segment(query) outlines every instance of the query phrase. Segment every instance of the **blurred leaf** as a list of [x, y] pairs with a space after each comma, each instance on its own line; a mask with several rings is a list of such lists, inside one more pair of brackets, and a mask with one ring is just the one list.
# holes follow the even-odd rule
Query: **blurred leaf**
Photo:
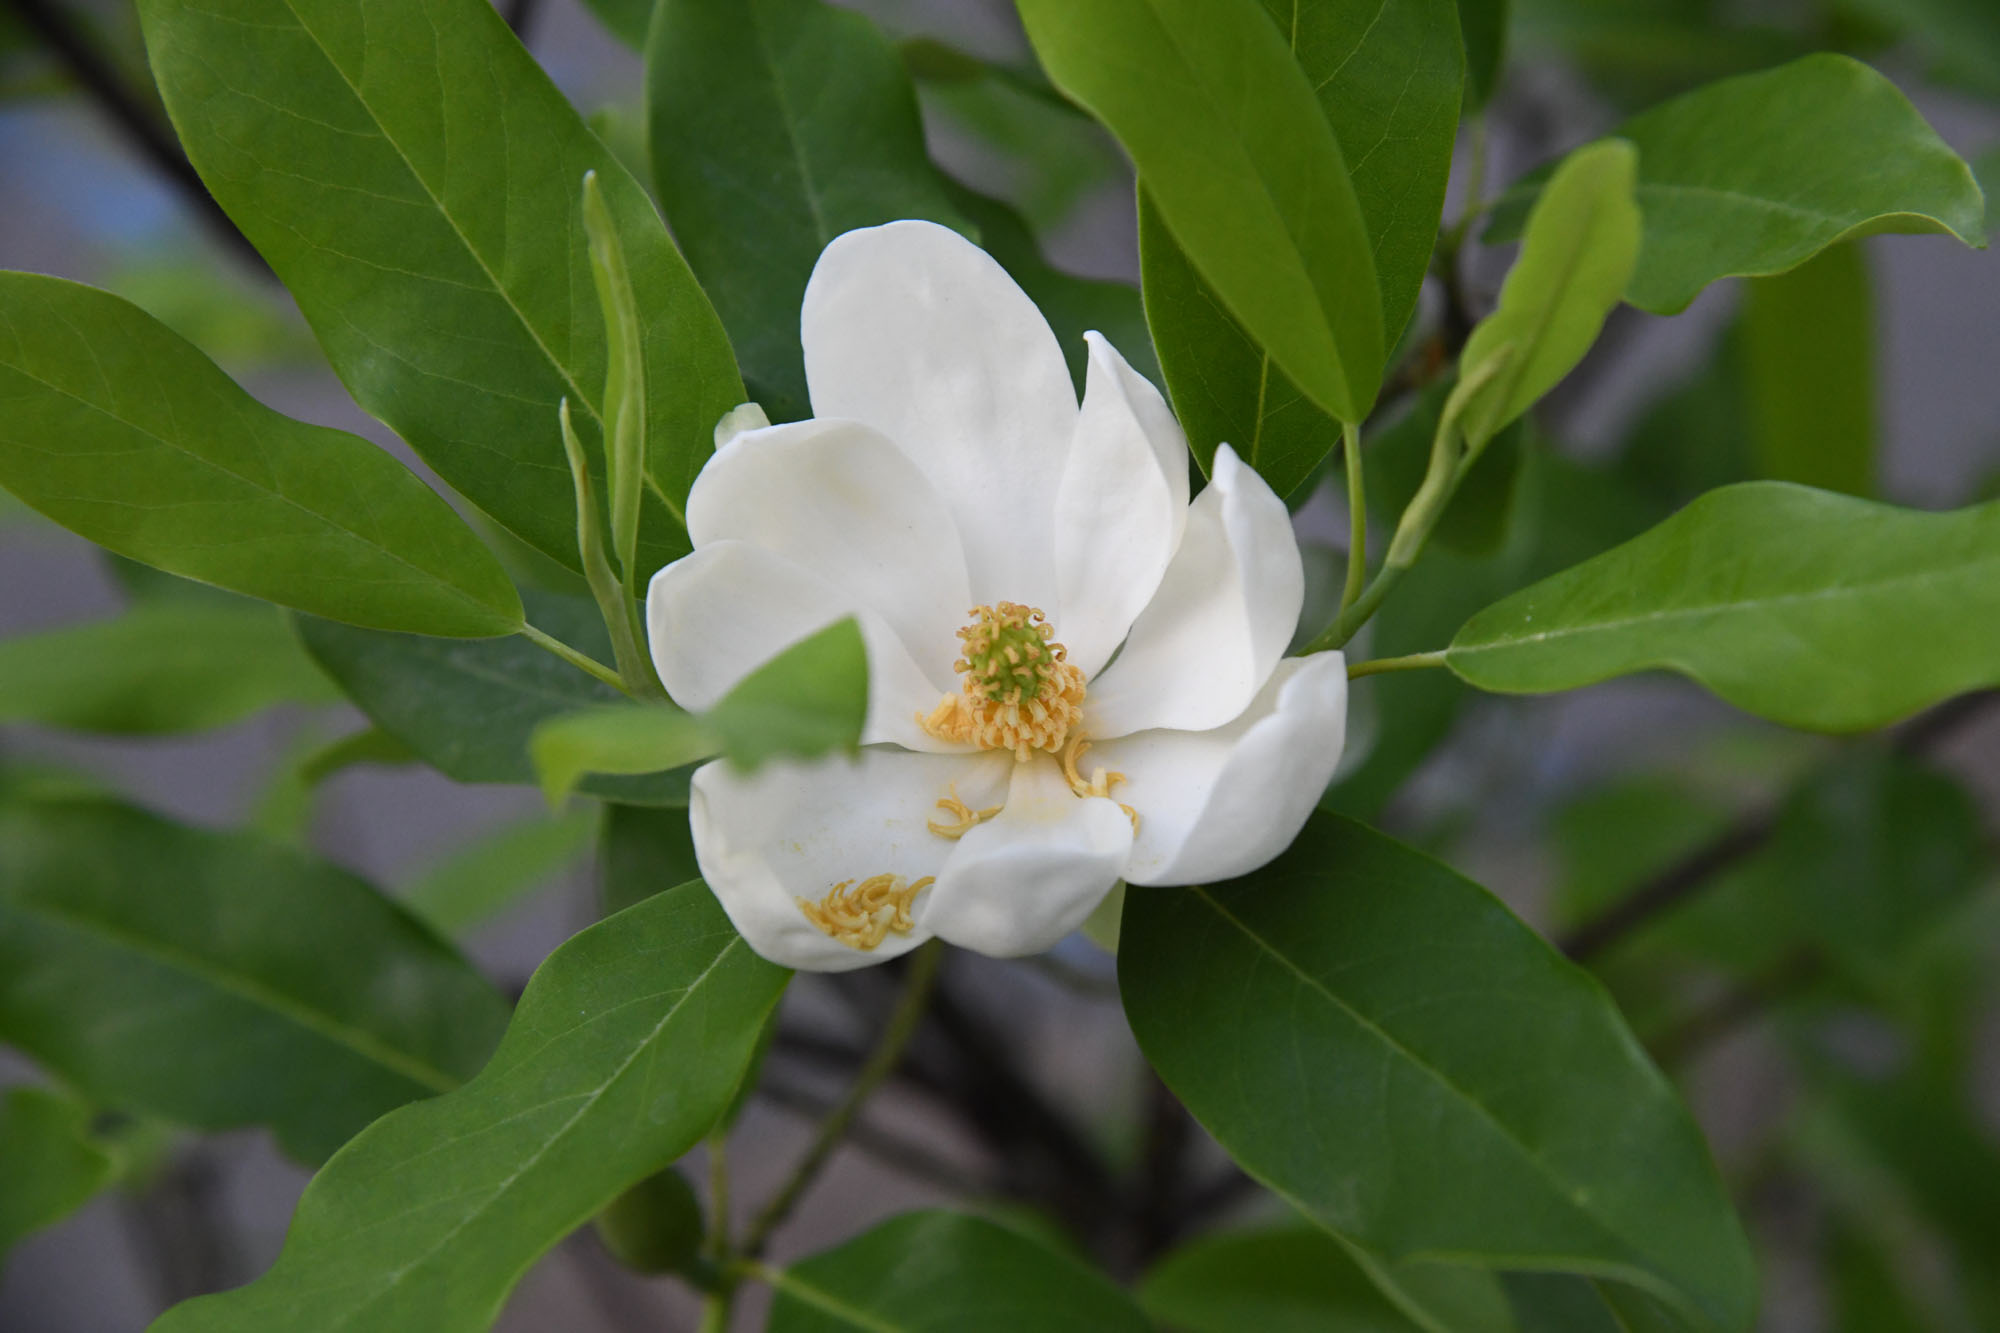
[[560, 816], [531, 818], [505, 825], [496, 832], [477, 836], [425, 869], [400, 895], [405, 906], [445, 935], [457, 935], [493, 917], [574, 864], [586, 853], [595, 835], [597, 820], [590, 812]]
[[1344, 420], [1361, 420], [1377, 395], [1386, 347], [1371, 242], [1342, 151], [1284, 39], [1251, 0], [1023, 0], [1018, 6], [1033, 45], [1054, 82], [1098, 117], [1124, 144], [1174, 240], [1248, 333], [1320, 408]]
[[1801, 36], [1769, 26], [1770, 11], [1752, 7], [1721, 7], [1704, 0], [1625, 0], [1614, 6], [1596, 0], [1513, 0], [1509, 46], [1545, 61], [1558, 52], [1589, 79], [1593, 90], [1619, 108], [1641, 107], [1721, 77], [1765, 69], [1803, 54], [1810, 46]]
[[1511, 4], [1509, 0], [1457, 0], [1458, 17], [1466, 53], [1466, 90], [1464, 111], [1468, 114], [1481, 110], [1490, 101], [1504, 69]]
[[1862, 247], [1852, 242], [1828, 248], [1789, 273], [1748, 282], [1743, 317], [1743, 343], [1759, 476], [1857, 495], [1874, 493], [1877, 422], [1875, 386], [1875, 326], [1869, 270]]
[[[1111, 136], [1054, 90], [1033, 66], [1022, 70], [951, 52], [960, 63], [957, 78], [940, 72], [941, 56], [930, 61], [920, 52], [937, 53], [938, 45], [915, 37], [900, 44], [905, 63], [920, 82], [918, 92], [926, 123], [943, 125], [976, 142], [981, 151], [973, 184], [999, 195], [1020, 211], [1036, 233], [1045, 235], [1071, 221], [1087, 198], [1102, 191], [1130, 189], [1129, 164]], [[983, 246], [992, 248], [981, 224]]]
[[2000, 680], [2000, 502], [1942, 514], [1916, 512], [1778, 482], [1756, 482], [1711, 492], [1631, 542], [1515, 594], [1467, 621], [1452, 642], [1448, 662], [1458, 676], [1483, 689], [1527, 694], [1569, 689], [1637, 671], [1665, 668], [1689, 676], [1746, 712], [1808, 730], [1845, 731], [1877, 727], [1946, 697]]
[[0, 641], [0, 721], [31, 721], [53, 726], [113, 734], [164, 734], [223, 726], [278, 703], [328, 704], [341, 696], [304, 653], [281, 612], [248, 602], [238, 607], [169, 603], [138, 607], [117, 617]]
[[1035, 303], [1050, 324], [1062, 348], [1080, 399], [1085, 386], [1088, 354], [1083, 335], [1090, 330], [1102, 333], [1134, 368], [1158, 386], [1162, 381], [1139, 291], [1127, 283], [1076, 277], [1049, 264], [1024, 221], [1004, 204], [952, 183], [948, 187], [957, 210], [979, 227], [983, 248], [1000, 263]]
[[[1459, 391], [1465, 395], [1458, 424], [1470, 449], [1477, 450], [1560, 382], [1588, 352], [1631, 277], [1639, 256], [1640, 214], [1632, 198], [1636, 164], [1631, 144], [1611, 139], [1575, 151], [1560, 165], [1536, 202], [1526, 222], [1519, 256], [1507, 275], [1496, 309], [1474, 327], [1459, 358]], [[1477, 376], [1496, 362], [1490, 378], [1473, 388]]]
[[[459, 782], [537, 784], [528, 741], [538, 723], [560, 714], [623, 701], [620, 693], [519, 637], [475, 643], [364, 631], [326, 621], [301, 618], [297, 627], [309, 653], [380, 730], [404, 744], [426, 763]], [[594, 605], [582, 600], [529, 590], [523, 595], [533, 624], [603, 661], [611, 655], [608, 637]], [[579, 788], [587, 794], [639, 804], [686, 805], [686, 773], [639, 777], [588, 777]]]
[[1383, 1254], [1449, 1255], [1459, 1262], [1584, 1273], [1630, 1283], [1674, 1303], [1690, 1328], [1748, 1329], [1755, 1303], [1750, 1253], [1693, 1120], [1636, 1045], [1605, 993], [1475, 885], [1435, 862], [1356, 823], [1316, 814], [1291, 850], [1263, 870], [1219, 887], [1128, 891], [1119, 969], [1127, 1014], [1146, 1056], [1170, 1087], [1245, 1170], [1337, 1234]]
[[688, 1273], [695, 1265], [705, 1237], [704, 1210], [682, 1173], [669, 1167], [651, 1175], [625, 1191], [595, 1219], [595, 1228], [607, 1251], [625, 1267], [641, 1274]]
[[721, 742], [699, 717], [667, 703], [624, 702], [555, 715], [535, 724], [528, 749], [550, 808], [559, 810], [585, 774], [628, 776], [659, 773], [689, 765], [716, 754]]
[[[1493, 554], [1505, 543], [1516, 506], [1516, 495], [1528, 446], [1526, 424], [1518, 421], [1503, 429], [1495, 442], [1481, 450], [1432, 531], [1435, 546], [1470, 556]], [[1372, 524], [1381, 532], [1392, 532], [1400, 515], [1419, 489], [1429, 464], [1432, 443], [1451, 385], [1441, 381], [1427, 387], [1397, 416], [1364, 443], [1366, 491]]]
[[309, 331], [283, 290], [252, 275], [245, 266], [222, 268], [207, 253], [174, 249], [130, 259], [103, 276], [102, 287], [135, 304], [211, 358], [237, 371], [278, 366], [323, 369], [325, 364]]
[[86, 1106], [53, 1090], [35, 1086], [21, 1086], [8, 1089], [0, 1100], [0, 1265], [10, 1247], [30, 1234], [64, 1219], [112, 1181], [117, 1170], [113, 1158], [93, 1141], [90, 1133], [91, 1113]]
[[720, 315], [740, 359], [750, 395], [778, 422], [811, 416], [799, 341], [799, 315], [808, 278], [824, 246], [845, 231], [905, 218], [928, 219], [966, 231], [927, 156], [914, 91], [895, 49], [864, 16], [814, 0], [662, 0], [648, 43], [647, 93], [654, 178], [675, 236]]
[[[1626, 299], [1653, 313], [1678, 313], [1710, 282], [1724, 277], [1784, 273], [1837, 241], [1887, 232], [1948, 233], [1971, 245], [1983, 245], [1982, 205], [1969, 168], [1948, 148], [1895, 86], [1873, 70], [1844, 56], [1817, 53], [1768, 71], [1724, 79], [1648, 110], [1616, 131], [1639, 149], [1638, 201], [1644, 218], [1644, 244]], [[1489, 244], [1514, 239], [1540, 181], [1532, 176], [1502, 198], [1484, 238]]]
[[585, 4], [611, 33], [636, 51], [644, 52], [649, 23], [655, 8], [655, 0], [584, 0]]
[[455, 1086], [480, 1067], [505, 1023], [506, 1001], [448, 946], [370, 886], [334, 867], [252, 836], [198, 832], [109, 800], [9, 800], [0, 807], [0, 1035], [102, 1105], [136, 1110], [210, 1130], [266, 1124], [299, 1160], [318, 1161], [386, 1110]]
[[1676, 508], [1705, 491], [1757, 477], [1747, 391], [1744, 381], [1741, 320], [1726, 326], [1705, 361], [1688, 377], [1666, 389], [1633, 424], [1614, 467], [1618, 474], [1663, 504]]
[[647, 570], [688, 551], [680, 510], [694, 475], [711, 452], [713, 424], [744, 397], [724, 332], [642, 189], [592, 133], [486, 0], [432, 0], [374, 8], [335, 0], [142, 0], [139, 7], [154, 76], [188, 155], [212, 193], [285, 282], [348, 390], [473, 504], [566, 566], [578, 566], [572, 486], [557, 426], [557, 402], [567, 396], [587, 445], [598, 444], [607, 355], [578, 214], [581, 177], [594, 169], [620, 234], [639, 308], [646, 313], [647, 503], [641, 547]]
[[1830, 1228], [1825, 1251], [1833, 1318], [1832, 1333], [1930, 1333], [1934, 1325], [1923, 1311], [1914, 1304], [1895, 1268], [1893, 1257], [1851, 1225], [1836, 1223]]
[[768, 1333], [841, 1333], [846, 1330], [886, 1333], [1102, 1333], [1146, 1333], [1148, 1322], [1126, 1295], [1097, 1272], [1019, 1232], [970, 1215], [935, 1211], [902, 1214], [838, 1247], [792, 1264], [770, 1276], [775, 1292]]
[[102, 546], [161, 569], [310, 612], [373, 627], [475, 637], [511, 634], [521, 622], [518, 599], [497, 562], [441, 499], [392, 456], [359, 437], [291, 420], [258, 404], [192, 346], [128, 302], [94, 289], [42, 275], [0, 273], [0, 483], [47, 516]]
[[348, 1333], [472, 1333], [490, 1326], [517, 1280], [538, 1257], [633, 1185], [678, 1158], [708, 1129], [733, 1091], [763, 1022], [791, 975], [751, 954], [703, 883], [695, 882], [658, 896], [570, 938], [536, 970], [498, 1052], [474, 1081], [455, 1092], [401, 1109], [369, 1126], [307, 1185], [278, 1263], [247, 1287], [177, 1305], [152, 1326], [156, 1333], [344, 1330]]
[[1639, 1291], [1569, 1275], [1525, 1272], [1504, 1274], [1501, 1281], [1521, 1327], [1540, 1333], [1668, 1333], [1680, 1326], [1669, 1311]]
[[688, 814], [684, 809], [661, 809], [609, 803], [605, 808], [599, 854], [602, 914], [609, 916], [658, 893], [699, 876]]

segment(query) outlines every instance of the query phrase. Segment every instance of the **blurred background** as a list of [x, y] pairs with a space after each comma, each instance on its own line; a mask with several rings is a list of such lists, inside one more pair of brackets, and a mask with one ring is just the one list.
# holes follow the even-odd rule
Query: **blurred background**
[[[1770, 1330], [2000, 1328], [2000, 1032], [1991, 965], [2000, 939], [2000, 709], [1969, 699], [1883, 738], [1812, 738], [1754, 723], [1675, 679], [1644, 677], [1549, 700], [1476, 699], [1429, 673], [1357, 686], [1350, 755], [1327, 801], [1446, 857], [1595, 966], [1701, 1117], [1761, 1249]], [[1620, 310], [1586, 366], [1549, 402], [1499, 514], [1458, 524], [1363, 644], [1363, 657], [1439, 647], [1460, 619], [1552, 550], [1587, 551], [1637, 532], [1703, 488], [1764, 473], [1785, 397], [1839, 402], [1848, 455], [1869, 461], [1840, 485], [1912, 506], [1946, 509], [2000, 493], [2000, 258], [1934, 237], [1883, 237], [1840, 248], [1814, 280], [1847, 296], [1813, 358], [1786, 357], [1788, 328], [1822, 318], [1781, 285], [1722, 283], [1673, 320]], [[422, 466], [351, 404], [280, 287], [189, 184], [147, 76], [136, 18], [123, 0], [0, 0], [0, 266], [62, 275], [118, 291], [181, 331], [274, 408], [363, 434]], [[528, 788], [460, 786], [418, 767], [355, 765], [312, 785], [301, 761], [361, 721], [342, 705], [285, 704], [196, 735], [135, 739], [11, 723], [0, 645], [0, 771], [75, 773], [179, 819], [295, 840], [422, 904], [500, 984], [517, 991], [546, 952], [597, 917], [591, 810], [553, 817]], [[996, 1080], [967, 1084], [992, 1113], [967, 1118], [918, 1077], [890, 1084], [779, 1241], [777, 1258], [822, 1247], [906, 1207], [969, 1195], [1049, 1216], [1127, 1276], [1172, 1235], [1094, 1231], [1060, 1205], [1094, 1170], [1142, 1174], [1165, 1151], [1212, 1170], [1214, 1187], [1175, 1212], [1180, 1231], [1274, 1212], [1191, 1132], [1149, 1078], [1120, 1016], [1110, 958], [1077, 938], [1046, 959], [1011, 965], [954, 954], [946, 992], [988, 1023]], [[1483, 122], [1489, 191], [1676, 91], [1819, 49], [1852, 51], [1891, 77], [1994, 190], [2000, 173], [2000, 9], [1986, 0], [1514, 0], [1507, 65]], [[259, 1132], [194, 1138], [158, 1124], [119, 1125], [130, 1165], [122, 1184], [0, 1259], [0, 1331], [134, 1330], [179, 1298], [248, 1280], [273, 1260], [306, 1175]], [[1031, 60], [1006, 0], [866, 0], [856, 6], [912, 47], [932, 153], [953, 174], [1020, 209], [1056, 265], [1084, 276], [1137, 281], [1132, 179], [1115, 145], [1013, 73]], [[734, 1134], [738, 1198], [756, 1199], [803, 1144], [885, 996], [805, 977], [791, 989], [765, 1088]], [[0, 495], [0, 641], [117, 614], [136, 575]], [[693, 1327], [695, 1307], [674, 1284], [627, 1274], [585, 1233], [553, 1252], [523, 1283], [500, 1327], [612, 1331]], [[500, 7], [556, 82], [637, 162], [641, 63], [580, 0], [505, 0]], [[1340, 504], [1325, 491], [1298, 509], [1310, 559], [1329, 572], [1344, 535]], [[1471, 245], [1464, 260], [1470, 304], [1489, 307], [1509, 256]], [[1633, 931], [1605, 910], [1638, 890], [1666, 906]], [[0, 1051], [0, 1087], [35, 1077]], [[941, 57], [939, 43], [1000, 71]]]

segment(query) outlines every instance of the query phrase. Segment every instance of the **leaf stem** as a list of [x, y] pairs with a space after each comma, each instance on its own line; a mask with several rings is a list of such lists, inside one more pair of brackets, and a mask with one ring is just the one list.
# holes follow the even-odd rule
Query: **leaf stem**
[[1351, 664], [1347, 668], [1347, 675], [1350, 680], [1372, 675], [1444, 667], [1446, 663], [1446, 650], [1438, 650], [1401, 656], [1368, 660]]
[[785, 1182], [751, 1222], [740, 1248], [742, 1255], [758, 1258], [775, 1229], [781, 1225], [825, 1164], [863, 1104], [885, 1078], [893, 1072], [924, 1016], [942, 957], [942, 942], [931, 940], [914, 952], [902, 992], [875, 1048], [843, 1098], [824, 1119], [811, 1145]]
[[578, 650], [524, 621], [518, 632], [532, 642], [572, 665], [623, 692], [628, 693], [626, 685], [617, 672]]
[[1364, 475], [1359, 424], [1343, 422], [1343, 454], [1345, 462], [1350, 531], [1348, 557], [1341, 607], [1344, 613], [1362, 596], [1366, 577], [1367, 516], [1364, 488]]
[[708, 1257], [719, 1265], [728, 1258], [731, 1251], [729, 1210], [730, 1204], [730, 1179], [727, 1161], [726, 1132], [719, 1129], [708, 1137], [709, 1227], [705, 1247]]

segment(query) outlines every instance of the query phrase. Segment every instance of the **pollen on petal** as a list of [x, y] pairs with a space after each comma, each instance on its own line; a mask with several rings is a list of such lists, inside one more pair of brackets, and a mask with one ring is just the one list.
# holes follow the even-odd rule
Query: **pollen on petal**
[[915, 927], [910, 909], [917, 894], [935, 881], [929, 875], [913, 882], [891, 874], [879, 874], [859, 881], [847, 880], [836, 884], [817, 902], [800, 896], [795, 900], [808, 921], [835, 940], [863, 952], [877, 948], [890, 933], [907, 934]]

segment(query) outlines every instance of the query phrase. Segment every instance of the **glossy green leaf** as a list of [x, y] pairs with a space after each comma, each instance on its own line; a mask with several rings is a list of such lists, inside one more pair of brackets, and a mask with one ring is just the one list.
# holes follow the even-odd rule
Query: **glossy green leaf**
[[744, 397], [724, 332], [641, 187], [600, 142], [485, 0], [144, 0], [139, 8], [154, 76], [184, 147], [212, 193], [285, 282], [355, 400], [398, 432], [455, 490], [546, 554], [576, 568], [572, 487], [557, 427], [557, 402], [567, 395], [593, 452], [601, 439], [607, 351], [580, 216], [581, 178], [595, 171], [623, 245], [645, 334], [647, 482], [640, 560], [650, 571], [689, 549], [679, 512], [720, 416]]
[[70, 1097], [35, 1085], [10, 1088], [0, 1100], [0, 1265], [4, 1265], [7, 1250], [29, 1234], [60, 1221], [81, 1206], [113, 1179], [117, 1167], [113, 1157], [91, 1139], [89, 1108]]
[[249, 603], [234, 607], [178, 602], [141, 606], [116, 617], [0, 641], [0, 720], [33, 722], [87, 731], [126, 734], [163, 734], [223, 726], [277, 703], [328, 704], [341, 696], [306, 656], [281, 612]]
[[598, 821], [587, 812], [561, 816], [532, 818], [504, 825], [498, 831], [473, 838], [421, 872], [400, 894], [405, 906], [446, 935], [456, 935], [489, 919], [578, 862], [591, 845]]
[[726, 325], [741, 362], [749, 392], [777, 422], [810, 416], [799, 339], [799, 315], [807, 280], [825, 244], [846, 231], [903, 218], [929, 219], [965, 230], [925, 152], [922, 128], [909, 76], [888, 40], [862, 15], [815, 0], [661, 0], [648, 43], [647, 93], [654, 178], [674, 233]]
[[[1773, 69], [1721, 80], [1653, 108], [1628, 121], [1616, 132], [1639, 149], [1638, 199], [1644, 218], [1644, 244], [1626, 299], [1655, 313], [1678, 313], [1709, 283], [1726, 276], [1782, 274], [1839, 240], [1887, 232], [1948, 233], [1971, 245], [1983, 245], [1983, 203], [1970, 169], [1946, 146], [1897, 88], [1876, 72], [1844, 55], [1814, 54]], [[1532, 181], [1508, 193], [1485, 237], [1490, 242], [1513, 238], [1537, 185]]]
[[1371, 239], [1340, 147], [1286, 41], [1254, 0], [1022, 0], [1017, 6], [1041, 61], [1058, 87], [1095, 114], [1124, 143], [1172, 236], [1232, 315], [1318, 407], [1343, 420], [1360, 421], [1377, 396], [1386, 349]]
[[291, 1155], [318, 1161], [382, 1113], [455, 1086], [478, 1069], [504, 1026], [507, 1004], [499, 993], [431, 932], [371, 887], [342, 870], [256, 837], [192, 830], [110, 800], [74, 799], [0, 803], [0, 1035], [104, 1106], [141, 1111], [205, 1129], [268, 1125]]
[[1389, 1258], [1433, 1256], [1492, 1267], [1568, 1271], [1630, 1283], [1674, 1304], [1690, 1328], [1747, 1329], [1754, 1309], [1754, 1280], [1746, 1243], [1695, 1125], [1594, 980], [1556, 953], [1484, 891], [1442, 865], [1356, 823], [1316, 814], [1291, 850], [1263, 870], [1220, 886], [1128, 892], [1119, 963], [1126, 1013], [1151, 1065], [1242, 1167], [1332, 1231]]
[[[518, 637], [475, 643], [364, 631], [326, 621], [300, 619], [298, 630], [310, 654], [381, 731], [401, 742], [424, 761], [458, 782], [537, 784], [528, 740], [539, 722], [561, 714], [624, 701], [615, 690]], [[532, 624], [602, 660], [610, 656], [610, 643], [596, 609], [586, 601], [531, 590], [524, 595]], [[686, 805], [686, 773], [636, 777], [591, 776], [580, 785], [586, 794], [640, 804]]]
[[692, 764], [716, 753], [721, 744], [701, 718], [666, 703], [631, 702], [560, 714], [537, 724], [530, 739], [529, 750], [544, 793], [552, 808], [560, 809], [581, 778], [588, 773], [626, 776], [658, 773]]
[[[1459, 358], [1462, 403], [1458, 423], [1469, 447], [1476, 450], [1536, 402], [1570, 372], [1590, 348], [1631, 277], [1639, 257], [1641, 218], [1632, 196], [1637, 165], [1631, 144], [1611, 139], [1577, 150], [1557, 169], [1528, 218], [1519, 255], [1505, 280], [1496, 309], [1474, 328]], [[1497, 361], [1497, 368], [1474, 389], [1475, 376]]]
[[536, 1258], [636, 1183], [681, 1156], [710, 1127], [734, 1090], [764, 1021], [790, 975], [750, 953], [704, 884], [694, 882], [660, 895], [572, 937], [536, 969], [498, 1051], [475, 1080], [456, 1091], [378, 1119], [308, 1184], [275, 1267], [244, 1288], [178, 1305], [153, 1325], [154, 1333], [315, 1333], [319, 1330], [462, 1333], [489, 1328], [514, 1284]]
[[379, 628], [476, 637], [509, 633], [520, 625], [520, 604], [501, 567], [445, 502], [391, 455], [359, 437], [294, 421], [257, 403], [190, 344], [129, 303], [102, 291], [42, 275], [0, 272], [0, 484], [52, 519], [108, 549], [170, 572], [324, 616]]
[[2000, 681], [2000, 501], [1947, 513], [1916, 512], [1783, 483], [1758, 482], [1712, 491], [1639, 538], [1513, 595], [1469, 620], [1452, 640], [1447, 663], [1460, 677], [1483, 689], [1526, 694], [1568, 689], [1640, 670], [1668, 669], [1691, 677], [1741, 709], [1773, 721], [1810, 730], [1845, 731], [1877, 727], [1955, 693]]
[[1007, 1333], [1146, 1333], [1150, 1326], [1138, 1307], [1105, 1277], [1024, 1234], [974, 1216], [934, 1210], [901, 1215], [840, 1246], [788, 1266], [772, 1277], [775, 1293], [768, 1333]]
[[1743, 351], [1759, 476], [1857, 495], [1871, 495], [1875, 488], [1876, 396], [1874, 303], [1865, 251], [1856, 243], [1833, 246], [1788, 273], [1749, 282], [1743, 316]]

